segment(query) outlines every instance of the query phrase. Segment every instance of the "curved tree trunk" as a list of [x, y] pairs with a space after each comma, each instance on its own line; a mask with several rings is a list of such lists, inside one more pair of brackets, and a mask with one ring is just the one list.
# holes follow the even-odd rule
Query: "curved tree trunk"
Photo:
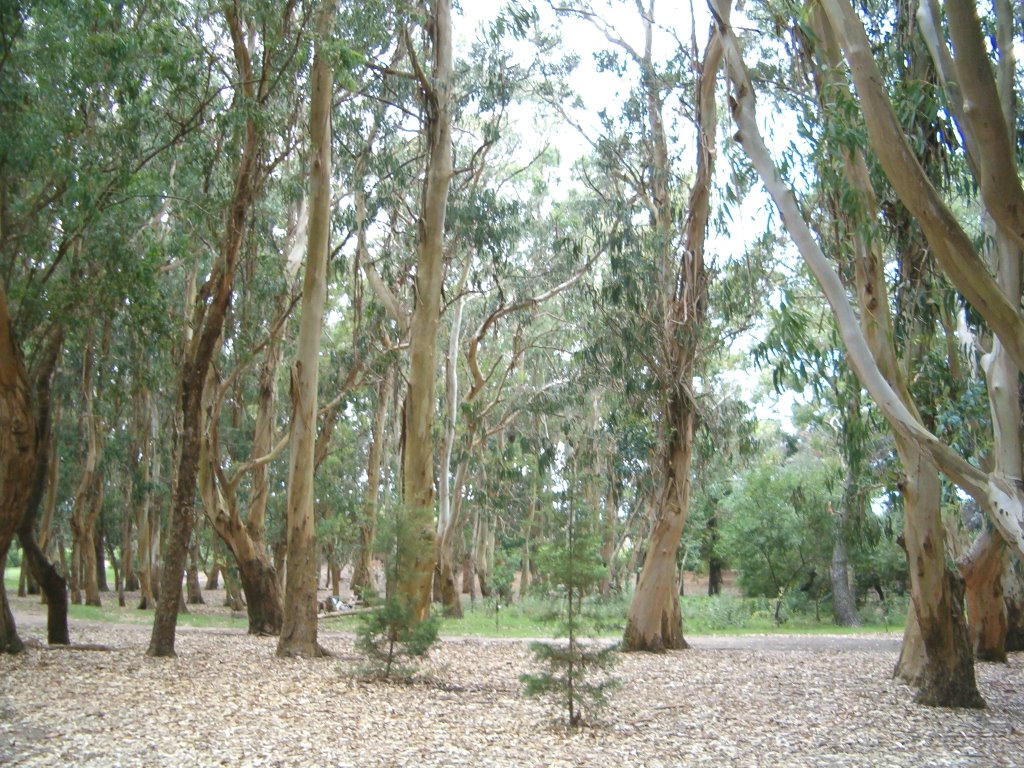
[[999, 533], [987, 531], [980, 535], [968, 553], [958, 561], [957, 566], [964, 579], [970, 638], [976, 658], [981, 661], [1007, 662], [1006, 642], [1008, 626], [1006, 602], [1004, 598], [1003, 581], [1004, 571], [1007, 564], [1007, 551]]
[[682, 620], [678, 597], [676, 557], [682, 530], [688, 513], [690, 488], [689, 473], [693, 443], [693, 413], [676, 399], [670, 406], [674, 433], [668, 460], [663, 468], [663, 486], [643, 566], [629, 610], [623, 642], [624, 651], [661, 651], [688, 648], [682, 632]]
[[[42, 592], [47, 605], [47, 642], [52, 645], [66, 645], [70, 643], [67, 615], [68, 611], [67, 585], [64, 578], [45, 553], [45, 546], [49, 539], [53, 507], [56, 503], [56, 483], [57, 477], [56, 454], [51, 425], [51, 388], [53, 375], [64, 339], [63, 329], [59, 328], [53, 335], [43, 356], [38, 363], [35, 377], [36, 407], [36, 428], [38, 445], [46, 447], [39, 454], [33, 480], [32, 493], [26, 514], [18, 530], [18, 536], [25, 561]], [[36, 539], [35, 522], [44, 495], [46, 495], [46, 511], [42, 525], [42, 543]]]

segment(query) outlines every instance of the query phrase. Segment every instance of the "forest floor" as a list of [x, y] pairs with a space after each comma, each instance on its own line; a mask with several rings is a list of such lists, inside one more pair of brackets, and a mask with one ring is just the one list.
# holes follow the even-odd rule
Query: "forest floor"
[[350, 633], [322, 630], [319, 641], [334, 656], [314, 661], [276, 659], [274, 638], [254, 637], [234, 629], [179, 627], [176, 659], [147, 659], [148, 625], [71, 621], [73, 642], [106, 646], [106, 650], [55, 650], [46, 648], [44, 618], [36, 598], [10, 598], [21, 636], [30, 646], [25, 655], [0, 657], [0, 766], [634, 766], [1024, 766], [1024, 654], [1014, 654], [1007, 665], [979, 664], [976, 669], [987, 710], [963, 711], [921, 707], [912, 702], [910, 690], [890, 677], [899, 647], [899, 635], [796, 635], [691, 637], [692, 649], [672, 653], [623, 655], [613, 674], [622, 683], [593, 725], [572, 732], [549, 702], [524, 698], [518, 676], [535, 669], [525, 640], [446, 638], [440, 641], [412, 684], [365, 682], [353, 674], [359, 663]]

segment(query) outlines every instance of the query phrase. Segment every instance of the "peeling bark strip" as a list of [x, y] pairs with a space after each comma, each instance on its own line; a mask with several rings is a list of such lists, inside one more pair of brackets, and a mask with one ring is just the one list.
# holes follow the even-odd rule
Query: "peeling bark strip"
[[669, 280], [662, 284], [664, 373], [675, 384], [667, 394], [663, 416], [664, 432], [661, 453], [661, 486], [646, 557], [630, 607], [623, 642], [623, 650], [654, 651], [686, 648], [679, 605], [676, 566], [677, 552], [690, 505], [690, 473], [696, 417], [690, 389], [697, 364], [697, 344], [706, 316], [708, 278], [705, 265], [705, 241], [710, 212], [710, 196], [714, 167], [717, 114], [715, 102], [717, 74], [722, 62], [723, 50], [718, 32], [711, 32], [697, 82], [697, 173], [688, 202], [683, 246], [680, 253], [672, 253], [672, 201], [668, 182], [670, 170], [662, 113], [663, 106], [652, 63], [652, 13], [643, 14], [646, 43], [641, 65], [647, 92], [648, 121], [653, 143], [653, 198], [657, 205], [656, 226], [661, 249], [659, 259]]

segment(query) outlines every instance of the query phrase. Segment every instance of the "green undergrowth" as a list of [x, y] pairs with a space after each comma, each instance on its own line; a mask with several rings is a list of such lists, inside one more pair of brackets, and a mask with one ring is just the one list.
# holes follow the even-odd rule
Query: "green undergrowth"
[[[796, 601], [785, 601], [779, 612], [780, 624], [775, 621], [775, 601], [762, 598], [687, 596], [681, 599], [685, 635], [802, 634], [852, 634], [862, 632], [880, 632], [901, 633], [905, 624], [906, 602], [901, 600], [890, 606], [868, 605], [861, 610], [862, 627], [840, 627], [832, 622], [830, 605], [820, 604], [816, 613], [814, 605], [804, 605]], [[441, 636], [540, 638], [550, 636], [551, 607], [547, 602], [528, 597], [516, 603], [496, 608], [493, 600], [482, 600], [464, 604], [464, 617], [460, 619], [444, 618], [440, 631]], [[618, 597], [608, 601], [594, 601], [602, 619], [598, 636], [605, 638], [621, 637], [628, 610], [628, 598]], [[355, 617], [337, 617], [322, 622], [326, 628], [345, 631], [355, 629]]]
[[[839, 627], [832, 622], [830, 605], [820, 604], [816, 614], [814, 605], [794, 599], [784, 601], [780, 614], [781, 624], [774, 622], [775, 601], [764, 598], [747, 598], [723, 595], [718, 597], [686, 596], [681, 599], [685, 636], [761, 634], [847, 634], [861, 632], [902, 633], [906, 616], [906, 600], [894, 600], [889, 606], [873, 602], [860, 609], [863, 626], [851, 628]], [[459, 619], [444, 618], [440, 631], [441, 636], [541, 638], [550, 636], [551, 607], [548, 602], [529, 596], [511, 605], [502, 603], [498, 609], [491, 599], [464, 602], [464, 617]], [[134, 605], [122, 608], [116, 605], [116, 593], [103, 594], [104, 607], [70, 606], [69, 614], [72, 619], [134, 624], [151, 624], [153, 612], [137, 610]], [[620, 596], [607, 601], [595, 601], [603, 619], [599, 637], [613, 638], [621, 636], [628, 609], [628, 597]], [[218, 614], [214, 615], [190, 613], [179, 616], [179, 623], [185, 626], [247, 629], [247, 619], [236, 615]], [[356, 631], [357, 616], [330, 617], [321, 621], [322, 629], [334, 631]], [[5, 569], [4, 580], [8, 595], [16, 594], [19, 572], [17, 566]]]

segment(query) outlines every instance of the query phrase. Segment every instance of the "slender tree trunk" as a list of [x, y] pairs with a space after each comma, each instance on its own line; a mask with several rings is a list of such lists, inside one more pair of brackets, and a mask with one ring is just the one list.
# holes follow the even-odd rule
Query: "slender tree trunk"
[[[287, 510], [287, 572], [285, 587], [283, 624], [277, 648], [277, 656], [315, 657], [324, 653], [317, 642], [317, 588], [319, 575], [316, 550], [314, 504], [314, 482], [319, 353], [325, 299], [330, 227], [331, 131], [330, 118], [333, 88], [333, 71], [321, 49], [322, 43], [318, 38], [315, 49], [310, 117], [311, 148], [310, 195], [311, 199], [307, 256], [303, 285], [302, 311], [297, 354], [291, 377], [291, 454], [289, 472]], [[327, 36], [334, 20], [330, 3], [319, 8], [318, 30], [323, 37]]]
[[850, 568], [847, 543], [847, 532], [851, 515], [854, 514], [854, 497], [856, 486], [856, 480], [848, 467], [845, 492], [838, 511], [835, 515], [834, 529], [835, 533], [830, 571], [834, 620], [840, 626], [860, 626], [861, 622], [857, 611], [856, 602], [850, 583]]
[[394, 365], [389, 365], [384, 377], [378, 384], [371, 439], [368, 454], [367, 479], [367, 489], [360, 517], [356, 552], [351, 587], [354, 594], [363, 599], [376, 590], [372, 571], [372, 562], [379, 503], [380, 486], [382, 477], [382, 461], [385, 439], [385, 427], [395, 374]]
[[410, 606], [418, 620], [426, 619], [429, 613], [435, 560], [434, 444], [433, 439], [437, 345], [444, 256], [443, 250], [446, 209], [452, 172], [451, 99], [453, 78], [451, 0], [431, 0], [428, 28], [432, 37], [433, 68], [430, 80], [423, 78], [421, 84], [425, 99], [427, 163], [418, 229], [416, 284], [416, 303], [411, 324], [409, 377], [403, 430], [403, 524], [399, 526], [397, 592]]

